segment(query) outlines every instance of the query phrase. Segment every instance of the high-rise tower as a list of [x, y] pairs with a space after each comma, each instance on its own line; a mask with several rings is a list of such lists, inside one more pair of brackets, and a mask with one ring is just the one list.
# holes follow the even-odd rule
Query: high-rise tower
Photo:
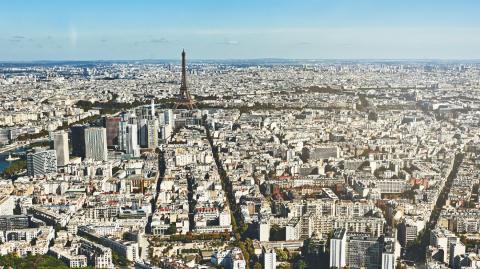
[[91, 159], [97, 161], [107, 161], [107, 143], [106, 128], [98, 127], [90, 127], [85, 130], [85, 150], [86, 148], [85, 157], [87, 159]]
[[106, 130], [107, 140], [107, 146], [110, 147], [114, 147], [114, 146], [119, 144], [119, 123], [122, 119], [119, 117], [106, 117], [104, 122]]
[[184, 108], [191, 110], [197, 107], [196, 105], [196, 101], [192, 98], [188, 90], [186, 82], [186, 67], [185, 52], [183, 49], [182, 54], [182, 78], [181, 82], [180, 93], [176, 103], [175, 104], [175, 109]]
[[71, 127], [71, 133], [72, 151], [72, 155], [79, 157], [85, 158], [85, 150], [86, 152], [85, 145], [85, 132], [86, 126], [82, 125], [75, 125]]
[[26, 160], [27, 166], [27, 176], [40, 176], [51, 173], [55, 173], [57, 171], [57, 167], [56, 150], [50, 150], [36, 149], [34, 153], [29, 153]]
[[151, 117], [154, 118], [155, 118], [155, 103], [153, 98], [151, 101], [151, 109], [150, 107], [151, 111]]
[[57, 162], [57, 166], [61, 167], [66, 166], [69, 162], [69, 150], [68, 135], [69, 134], [64, 131], [58, 131], [60, 132], [55, 132], [53, 135], [54, 148], [56, 152]]

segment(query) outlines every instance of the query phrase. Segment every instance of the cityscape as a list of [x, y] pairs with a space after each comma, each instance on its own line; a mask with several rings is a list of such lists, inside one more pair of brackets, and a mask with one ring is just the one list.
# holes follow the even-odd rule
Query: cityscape
[[[35, 28], [33, 19], [11, 29], [10, 42], [0, 38], [0, 65], [0, 268], [263, 269], [365, 268], [370, 269], [480, 269], [480, 50], [448, 42], [459, 54], [452, 55], [441, 45], [427, 49], [437, 57], [409, 57], [410, 50], [391, 49], [392, 57], [368, 56], [376, 50], [353, 44], [339, 49], [357, 55], [350, 58], [313, 54], [307, 58], [285, 49], [285, 57], [279, 54], [282, 42], [294, 37], [263, 34], [253, 37], [251, 42], [278, 42], [262, 57], [251, 51], [242, 36], [204, 46], [199, 32], [191, 36], [192, 42], [162, 38], [155, 39], [163, 56], [136, 55], [133, 50], [112, 59], [100, 57], [96, 53], [115, 53], [119, 47], [100, 46], [95, 54], [88, 54], [91, 47], [83, 48], [81, 31], [76, 31], [74, 48], [56, 47], [58, 57], [49, 57], [43, 46], [60, 38], [53, 33], [40, 48], [29, 45], [25, 25]], [[252, 20], [246, 24], [261, 29], [259, 11], [270, 8], [270, 4], [245, 1], [246, 10], [233, 3], [209, 1], [192, 5], [138, 1], [142, 4], [120, 4], [126, 11], [113, 8], [115, 12], [139, 12], [139, 23], [149, 20], [150, 10], [173, 11], [187, 9], [177, 18], [185, 18], [201, 4], [203, 10], [218, 5], [209, 18], [197, 22], [199, 27], [219, 22], [227, 9], [234, 24], [238, 14]], [[293, 28], [298, 21], [315, 24], [317, 20], [291, 15], [302, 10], [326, 8], [328, 1], [279, 2], [279, 7], [272, 9], [271, 22], [278, 11]], [[415, 7], [438, 13], [480, 11], [478, 3], [466, 1], [436, 6], [432, 0]], [[416, 12], [383, 2], [378, 8], [390, 13], [394, 22], [400, 14], [410, 14], [415, 22]], [[456, 27], [470, 33], [480, 26], [479, 20], [458, 18]], [[89, 32], [101, 31], [108, 22], [92, 15], [100, 25]], [[14, 14], [28, 14], [17, 4], [11, 5]], [[228, 35], [253, 35], [250, 31], [237, 29]], [[74, 16], [63, 2], [59, 7], [67, 13], [57, 18]], [[97, 7], [93, 2], [72, 3], [86, 8]], [[465, 42], [479, 45], [478, 37], [468, 36]], [[311, 30], [287, 29], [285, 33], [292, 31], [309, 35]], [[226, 29], [207, 32], [208, 36], [225, 33]], [[349, 2], [353, 12], [363, 4]], [[125, 36], [134, 36], [125, 25]], [[181, 24], [196, 24], [186, 18]]]

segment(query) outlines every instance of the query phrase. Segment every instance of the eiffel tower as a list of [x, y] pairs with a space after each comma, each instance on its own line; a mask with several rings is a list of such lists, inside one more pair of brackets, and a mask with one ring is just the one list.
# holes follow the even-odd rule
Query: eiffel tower
[[182, 78], [181, 82], [180, 93], [175, 104], [174, 108], [176, 109], [185, 108], [189, 110], [191, 110], [195, 108], [197, 108], [196, 102], [191, 96], [188, 90], [186, 82], [186, 67], [185, 52], [183, 49], [182, 54]]

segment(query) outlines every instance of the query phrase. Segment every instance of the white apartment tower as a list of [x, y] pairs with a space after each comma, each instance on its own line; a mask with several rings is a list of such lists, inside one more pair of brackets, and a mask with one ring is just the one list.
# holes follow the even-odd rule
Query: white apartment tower
[[126, 127], [126, 153], [129, 154], [134, 157], [139, 157], [140, 155], [140, 148], [138, 144], [138, 139], [137, 124], [128, 124]]
[[27, 174], [30, 176], [39, 176], [51, 173], [55, 173], [57, 171], [57, 167], [56, 150], [42, 150], [36, 152], [27, 154]]
[[336, 229], [333, 236], [330, 240], [330, 268], [334, 267], [339, 268], [344, 268], [346, 265], [346, 261], [347, 251], [346, 253], [347, 239], [346, 230], [344, 229]]
[[125, 151], [127, 148], [127, 126], [128, 122], [123, 120], [118, 123], [119, 125], [118, 131], [119, 129], [118, 140], [119, 150]]
[[276, 254], [274, 250], [272, 248], [271, 250], [267, 250], [264, 254], [264, 269], [275, 269], [276, 267]]
[[154, 99], [152, 99], [151, 102], [151, 109], [150, 107], [151, 113], [151, 117], [154, 118], [155, 118], [155, 106]]
[[270, 231], [270, 224], [267, 222], [262, 222], [260, 223], [259, 224], [259, 240], [262, 242], [267, 242], [269, 241]]
[[57, 166], [61, 167], [66, 166], [69, 162], [69, 153], [68, 134], [64, 131], [58, 131], [60, 132], [55, 132], [53, 135], [54, 148], [56, 153], [57, 161]]
[[85, 139], [86, 159], [91, 159], [97, 161], [107, 161], [107, 148], [106, 129], [101, 127], [90, 127], [85, 130]]
[[153, 149], [157, 148], [158, 144], [158, 133], [159, 127], [157, 119], [147, 120], [147, 147], [151, 149]]

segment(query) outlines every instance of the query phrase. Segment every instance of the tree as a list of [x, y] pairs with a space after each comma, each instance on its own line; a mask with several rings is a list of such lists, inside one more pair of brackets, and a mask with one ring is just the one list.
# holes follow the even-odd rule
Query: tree
[[291, 269], [291, 268], [290, 264], [286, 263], [284, 263], [280, 264], [278, 267], [277, 265], [277, 269]]
[[19, 257], [14, 254], [8, 254], [0, 257], [0, 264], [6, 268], [57, 268], [62, 269], [66, 268], [70, 268], [64, 264], [64, 263], [54, 257], [46, 255], [29, 255], [26, 257]]
[[114, 265], [127, 266], [131, 263], [123, 256], [118, 254], [117, 252], [113, 251], [112, 252], [112, 262]]
[[288, 259], [288, 254], [285, 250], [281, 249], [276, 249], [275, 252], [276, 250], [277, 257], [279, 261], [287, 261]]
[[168, 235], [175, 234], [176, 234], [177, 230], [176, 225], [176, 223], [171, 223], [169, 227], [166, 231], [165, 233]]
[[248, 265], [250, 261], [250, 257], [246, 244], [244, 242], [240, 242], [239, 244], [239, 248], [240, 248], [244, 256], [244, 258], [247, 264]]
[[27, 165], [25, 160], [19, 160], [12, 162], [10, 166], [4, 170], [2, 174], [3, 174], [4, 177], [9, 178], [13, 177], [16, 173], [22, 170], [26, 169]]
[[297, 269], [305, 269], [307, 266], [306, 262], [302, 259], [300, 259], [296, 262], [295, 267]]
[[262, 267], [261, 263], [257, 262], [255, 262], [254, 267], [254, 269], [262, 269]]

